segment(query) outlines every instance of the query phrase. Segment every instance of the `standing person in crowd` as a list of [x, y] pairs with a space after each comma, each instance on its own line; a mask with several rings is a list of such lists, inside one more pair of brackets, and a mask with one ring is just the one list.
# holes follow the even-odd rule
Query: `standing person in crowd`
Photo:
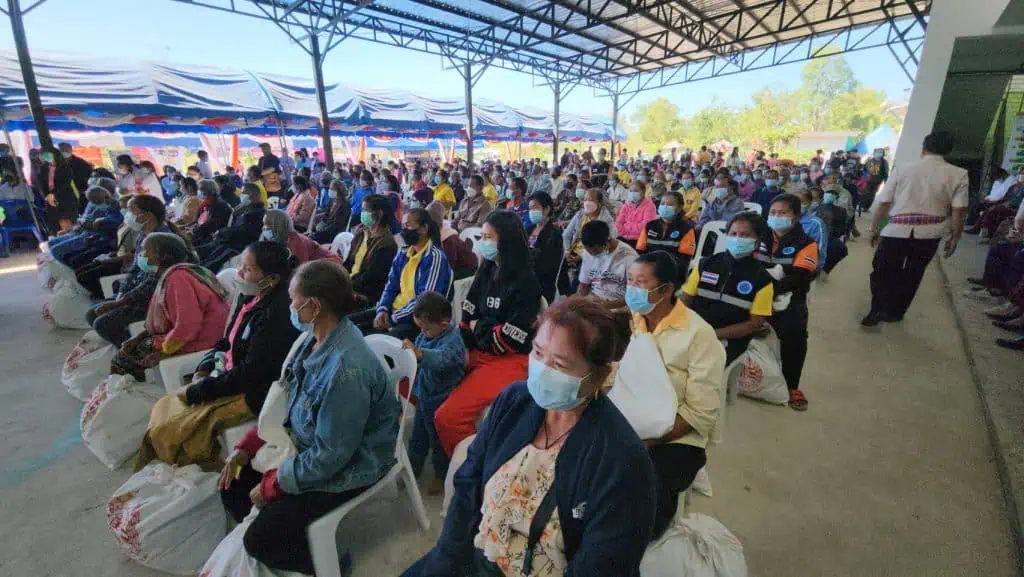
[[292, 180], [293, 196], [288, 205], [287, 212], [292, 219], [293, 224], [298, 232], [306, 232], [309, 226], [316, 204], [316, 193], [309, 185], [308, 179], [300, 175], [296, 175]]
[[66, 162], [71, 174], [71, 178], [79, 195], [83, 195], [88, 187], [88, 180], [94, 168], [92, 164], [80, 157], [74, 154], [71, 143], [63, 142], [58, 145], [59, 152]]
[[786, 310], [772, 316], [770, 322], [779, 339], [783, 375], [787, 383], [790, 398], [789, 406], [798, 411], [806, 411], [808, 403], [806, 397], [799, 388], [801, 375], [807, 352], [808, 320], [807, 294], [818, 267], [819, 247], [800, 225], [801, 209], [800, 199], [792, 195], [780, 195], [770, 207], [768, 225], [773, 230], [770, 243], [762, 242], [755, 257], [770, 269], [777, 265], [782, 265], [783, 277], [776, 282], [775, 289], [779, 294], [792, 293], [790, 303]]
[[[284, 423], [267, 423], [287, 428], [297, 451], [284, 459], [278, 467], [261, 475], [252, 468], [251, 459], [264, 443], [255, 426], [236, 447], [220, 475], [221, 498], [234, 520], [241, 522], [255, 505], [260, 509], [242, 539], [248, 555], [272, 570], [315, 573], [306, 530], [312, 522], [362, 493], [385, 476], [393, 464], [401, 409], [379, 360], [348, 316], [356, 309], [357, 301], [347, 274], [339, 264], [319, 260], [300, 267], [294, 275], [289, 289], [292, 324], [303, 332], [280, 376], [286, 393], [287, 418]], [[351, 570], [352, 559], [347, 552], [340, 560], [342, 574]]]
[[760, 216], [749, 213], [740, 213], [728, 223], [726, 250], [702, 260], [690, 273], [682, 289], [684, 302], [715, 329], [715, 335], [726, 347], [725, 366], [729, 365], [747, 350], [753, 334], [761, 328], [773, 312], [774, 289], [773, 278], [754, 256], [767, 227]]
[[467, 350], [458, 328], [452, 325], [452, 307], [443, 295], [433, 292], [426, 292], [419, 298], [413, 312], [413, 319], [420, 331], [414, 342], [407, 339], [403, 342], [404, 348], [412, 350], [418, 361], [413, 393], [416, 397], [416, 409], [411, 436], [408, 443], [408, 456], [415, 476], [419, 477], [429, 451], [435, 475], [427, 489], [427, 495], [441, 495], [444, 491], [444, 482], [447, 476], [449, 460], [440, 443], [434, 423], [434, 414], [450, 393], [463, 379], [466, 369]]
[[541, 287], [542, 296], [550, 303], [554, 302], [556, 291], [556, 284], [557, 278], [564, 254], [562, 236], [561, 231], [552, 223], [551, 218], [553, 203], [551, 196], [543, 192], [538, 192], [531, 195], [529, 201], [529, 218], [530, 224], [527, 228], [528, 241], [535, 275]]
[[356, 230], [344, 267], [350, 273], [354, 291], [372, 305], [379, 301], [387, 281], [392, 264], [398, 251], [398, 246], [391, 232], [391, 223], [394, 219], [391, 205], [387, 198], [381, 195], [372, 194], [364, 198], [360, 214], [360, 225]]
[[700, 228], [709, 222], [716, 221], [729, 221], [735, 216], [745, 211], [744, 201], [739, 198], [737, 183], [726, 175], [718, 175], [715, 180], [715, 186], [713, 190], [713, 199], [705, 205], [698, 220], [697, 227]]
[[701, 192], [699, 188], [695, 186], [692, 171], [688, 170], [683, 172], [678, 192], [683, 200], [682, 217], [690, 223], [696, 223], [698, 219], [701, 202]]
[[139, 334], [124, 341], [111, 361], [112, 374], [132, 375], [138, 383], [145, 381], [145, 369], [154, 367], [164, 358], [211, 348], [223, 335], [228, 313], [227, 294], [214, 275], [204, 268], [191, 262], [193, 252], [181, 237], [169, 232], [158, 232], [147, 235], [137, 258], [139, 268], [154, 276], [157, 280], [145, 317], [145, 329]]
[[575, 293], [578, 282], [577, 272], [584, 254], [584, 249], [581, 239], [582, 227], [593, 220], [600, 220], [608, 224], [611, 236], [615, 237], [615, 220], [610, 210], [605, 204], [604, 193], [598, 188], [593, 188], [585, 191], [581, 208], [573, 215], [567, 225], [563, 228], [562, 237], [563, 247], [565, 251], [565, 264], [558, 280], [558, 289], [560, 294], [567, 295]]
[[496, 211], [489, 216], [483, 227], [483, 237], [476, 248], [484, 260], [477, 272], [463, 305], [460, 329], [469, 353], [467, 376], [435, 413], [435, 425], [444, 450], [450, 456], [459, 442], [476, 432], [476, 419], [508, 384], [527, 377], [527, 355], [530, 349], [541, 298], [540, 286], [532, 271], [525, 232], [518, 217], [508, 211]]
[[662, 250], [672, 255], [676, 262], [679, 273], [676, 283], [681, 286], [687, 277], [687, 272], [696, 248], [696, 229], [686, 220], [682, 210], [683, 201], [680, 195], [674, 192], [667, 192], [662, 196], [658, 211], [658, 218], [649, 221], [645, 226], [645, 231], [637, 241], [636, 252], [642, 254]]
[[405, 249], [397, 254], [391, 266], [387, 282], [374, 310], [364, 311], [352, 317], [352, 321], [365, 332], [385, 332], [399, 339], [413, 338], [419, 331], [413, 321], [412, 312], [419, 296], [426, 292], [439, 292], [447, 295], [451, 281], [452, 271], [441, 246], [439, 228], [425, 209], [413, 209], [406, 212], [401, 235]]
[[196, 166], [199, 171], [201, 177], [207, 179], [214, 179], [214, 174], [212, 168], [211, 168], [207, 151], [203, 150], [197, 150], [197, 156], [198, 160]]
[[631, 264], [637, 257], [636, 251], [626, 243], [617, 239], [611, 235], [607, 223], [599, 220], [589, 222], [583, 226], [580, 237], [584, 251], [579, 273], [579, 287], [577, 293], [584, 296], [593, 294], [607, 301], [621, 304], [626, 293], [627, 277]]
[[[713, 327], [676, 297], [677, 270], [673, 259], [666, 252], [658, 251], [636, 258], [629, 270], [629, 285], [626, 302], [633, 315], [632, 326], [634, 335], [651, 335], [664, 362], [664, 370], [675, 389], [678, 403], [675, 421], [670, 431], [658, 439], [645, 439], [657, 478], [657, 502], [653, 538], [657, 539], [666, 530], [677, 511], [679, 495], [691, 485], [698, 472], [706, 463], [706, 448], [721, 409], [721, 391], [726, 355]], [[629, 362], [628, 355], [622, 361]]]
[[217, 459], [216, 432], [252, 420], [259, 415], [271, 384], [277, 377], [290, 347], [299, 334], [290, 321], [288, 287], [294, 260], [284, 246], [262, 240], [244, 249], [234, 288], [238, 296], [232, 317], [227, 320], [227, 332], [200, 361], [190, 382], [158, 402], [153, 411], [142, 447], [135, 460], [137, 470], [156, 458], [167, 463], [183, 466], [194, 463], [209, 466]]
[[[924, 138], [921, 161], [896, 168], [875, 200], [880, 204], [873, 213], [871, 231], [872, 245], [877, 246], [870, 281], [872, 300], [871, 310], [861, 323], [864, 327], [874, 327], [880, 322], [900, 322], [911, 304], [929, 263], [935, 255], [949, 215], [951, 232], [944, 248], [945, 257], [950, 257], [956, 249], [963, 230], [963, 220], [968, 202], [968, 172], [947, 162], [943, 158], [952, 152], [955, 142], [951, 134], [941, 131], [932, 133]], [[888, 217], [888, 224], [881, 230], [881, 221]]]
[[657, 217], [657, 208], [652, 200], [647, 197], [647, 185], [640, 178], [633, 182], [628, 198], [628, 202], [622, 206], [616, 218], [615, 227], [618, 233], [618, 238], [635, 248], [638, 239], [645, 231], [646, 223]]
[[[43, 149], [40, 157], [43, 163], [39, 180], [39, 189], [46, 202], [46, 214], [47, 226], [52, 235], [68, 230], [72, 227], [79, 215], [79, 192], [75, 187], [71, 165], [55, 148]], [[85, 189], [80, 190], [84, 193]]]
[[310, 261], [322, 259], [331, 260], [340, 264], [340, 258], [307, 236], [296, 232], [292, 224], [291, 219], [285, 211], [277, 209], [266, 210], [263, 222], [263, 229], [260, 236], [261, 240], [277, 242], [288, 247], [291, 252], [298, 260], [299, 265]]
[[481, 227], [494, 206], [483, 194], [484, 186], [484, 178], [475, 173], [470, 179], [466, 194], [459, 206], [458, 217], [455, 223], [455, 228], [460, 231], [473, 227]]
[[657, 482], [647, 451], [621, 413], [600, 391], [629, 338], [624, 315], [616, 315], [594, 299], [572, 297], [554, 305], [543, 314], [530, 358], [527, 382], [516, 382], [498, 397], [455, 477], [455, 492], [437, 545], [401, 577], [444, 575], [502, 576], [520, 575], [599, 575], [636, 576], [651, 535], [656, 504], [655, 489]]
[[877, 148], [873, 150], [872, 158], [866, 162], [864, 167], [868, 177], [867, 187], [861, 196], [861, 203], [869, 210], [876, 196], [882, 185], [889, 178], [890, 170], [888, 159], [885, 158], [885, 150], [882, 148]]
[[475, 272], [478, 265], [478, 259], [468, 243], [460, 238], [459, 233], [444, 220], [444, 215], [447, 211], [444, 205], [437, 201], [433, 201], [426, 208], [440, 231], [441, 247], [444, 252], [453, 271], [453, 280], [458, 280], [472, 276]]

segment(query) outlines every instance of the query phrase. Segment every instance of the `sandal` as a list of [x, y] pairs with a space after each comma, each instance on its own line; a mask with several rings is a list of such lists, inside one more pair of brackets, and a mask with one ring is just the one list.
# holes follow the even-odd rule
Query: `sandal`
[[808, 407], [808, 402], [801, 390], [797, 389], [789, 390], [789, 406], [796, 411], [806, 411]]

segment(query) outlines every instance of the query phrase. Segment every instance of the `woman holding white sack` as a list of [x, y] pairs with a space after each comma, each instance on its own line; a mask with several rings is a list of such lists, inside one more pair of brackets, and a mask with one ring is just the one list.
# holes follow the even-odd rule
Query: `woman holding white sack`
[[[281, 378], [272, 385], [260, 413], [259, 424], [235, 448], [220, 477], [221, 499], [236, 521], [243, 521], [254, 505], [261, 509], [246, 531], [243, 541], [247, 554], [271, 569], [312, 574], [314, 569], [305, 529], [313, 522], [380, 481], [393, 465], [400, 413], [400, 405], [380, 363], [348, 316], [359, 308], [347, 273], [339, 264], [323, 259], [306, 263], [294, 273], [289, 289], [291, 323], [302, 332], [285, 363]], [[347, 555], [342, 561], [343, 567], [351, 561]]]
[[[653, 438], [642, 437], [649, 450], [658, 481], [654, 539], [660, 536], [668, 526], [677, 509], [679, 493], [687, 489], [706, 462], [705, 448], [719, 414], [725, 359], [725, 352], [712, 327], [676, 297], [678, 269], [672, 256], [662, 250], [638, 256], [630, 268], [625, 302], [633, 313], [633, 338], [620, 364], [615, 386], [622, 384], [619, 378], [628, 372], [648, 372], [635, 390], [652, 386], [666, 377], [675, 391], [677, 400], [674, 420], [663, 435]], [[657, 355], [645, 350], [644, 342], [655, 344]]]

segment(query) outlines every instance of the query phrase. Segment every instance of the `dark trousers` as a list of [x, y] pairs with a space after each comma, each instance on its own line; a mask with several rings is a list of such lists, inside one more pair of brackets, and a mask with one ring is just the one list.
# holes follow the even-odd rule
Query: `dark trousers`
[[434, 414], [445, 398], [430, 402], [418, 397], [417, 401], [412, 433], [408, 445], [407, 452], [414, 474], [418, 477], [424, 465], [428, 452], [431, 452], [431, 460], [436, 478], [443, 480], [446, 478], [449, 460], [445, 452], [441, 446], [434, 422]]
[[386, 331], [377, 330], [374, 326], [374, 321], [377, 315], [375, 308], [371, 308], [348, 315], [349, 319], [361, 330], [364, 335], [377, 334], [385, 334], [402, 340], [406, 339], [413, 340], [418, 336], [420, 331], [410, 317], [407, 322], [396, 324], [392, 324], [390, 330]]
[[657, 481], [657, 502], [655, 523], [652, 541], [662, 535], [669, 525], [677, 510], [679, 494], [690, 486], [699, 470], [706, 464], [706, 454], [704, 449], [690, 445], [677, 443], [657, 446], [648, 450], [655, 469]]
[[1024, 264], [1024, 254], [1020, 244], [1006, 243], [991, 245], [987, 254], [983, 277], [985, 287], [991, 290], [997, 290], [1005, 293], [1010, 291], [1020, 279], [1022, 268]]
[[102, 297], [102, 288], [99, 280], [103, 277], [121, 274], [122, 270], [122, 262], [119, 260], [101, 262], [93, 261], [75, 269], [76, 279], [83, 287], [87, 289], [94, 298], [98, 298]]
[[[248, 528], [243, 538], [243, 543], [247, 553], [271, 569], [314, 574], [314, 568], [306, 530], [314, 521], [363, 492], [365, 487], [341, 493], [307, 492], [296, 495], [285, 495], [279, 500], [264, 506]], [[221, 491], [222, 502], [234, 519], [239, 522], [248, 515], [252, 506], [249, 493], [262, 480], [262, 475], [247, 465], [228, 490]]]
[[895, 319], [902, 319], [911, 304], [929, 263], [936, 253], [940, 239], [923, 239], [882, 237], [873, 260], [873, 270], [870, 276], [870, 285], [872, 296], [871, 312]]
[[830, 240], [826, 252], [826, 262], [823, 268], [824, 272], [831, 274], [832, 271], [838, 263], [848, 256], [848, 249], [845, 244], [837, 240]]
[[96, 314], [97, 307], [110, 301], [105, 301], [95, 305], [86, 312], [86, 321], [103, 339], [119, 347], [130, 338], [129, 324], [145, 319], [145, 311], [137, 311], [129, 307], [120, 307], [101, 315]]
[[807, 352], [808, 332], [807, 328], [809, 315], [807, 306], [805, 302], [793, 302], [787, 309], [770, 317], [769, 322], [777, 334], [779, 341], [783, 375], [790, 390], [798, 389]]

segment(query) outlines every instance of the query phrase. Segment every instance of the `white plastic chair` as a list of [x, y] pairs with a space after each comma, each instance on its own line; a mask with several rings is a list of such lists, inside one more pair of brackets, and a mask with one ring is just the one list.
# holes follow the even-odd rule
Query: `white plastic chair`
[[748, 212], [755, 213], [759, 215], [763, 214], [763, 208], [759, 203], [753, 202], [744, 202], [744, 212]]
[[129, 274], [119, 274], [117, 275], [113, 275], [101, 277], [99, 282], [102, 290], [103, 297], [106, 299], [112, 299], [115, 295], [113, 289], [113, 285], [115, 281], [122, 280], [128, 278]]
[[[366, 337], [366, 342], [379, 358], [401, 403], [402, 411], [396, 443], [395, 454], [396, 462], [382, 479], [356, 497], [312, 523], [307, 531], [316, 575], [320, 577], [341, 577], [336, 538], [337, 529], [342, 519], [353, 510], [388, 486], [396, 483], [399, 477], [404, 474], [405, 486], [413, 505], [418, 520], [423, 530], [429, 530], [430, 524], [414, 474], [405, 449], [404, 434], [406, 414], [409, 408], [408, 400], [398, 393], [398, 384], [406, 377], [411, 387], [415, 379], [417, 365], [414, 353], [402, 348], [401, 340], [385, 335], [371, 335]], [[387, 361], [394, 363], [393, 368]]]
[[463, 279], [458, 280], [453, 282], [454, 292], [452, 301], [453, 313], [453, 321], [456, 326], [461, 322], [462, 310], [462, 306], [471, 287], [474, 277], [468, 277]]
[[460, 232], [459, 236], [462, 241], [472, 240], [472, 250], [477, 257], [479, 262], [484, 261], [478, 250], [478, 243], [482, 238], [483, 232], [481, 227], [469, 227]]
[[333, 239], [331, 246], [331, 252], [339, 256], [343, 261], [347, 260], [351, 247], [352, 242], [354, 238], [354, 234], [350, 232], [341, 232]]
[[173, 394], [180, 387], [184, 384], [182, 380], [188, 374], [193, 373], [202, 359], [210, 350], [204, 350], [170, 357], [161, 361], [158, 366], [162, 381], [168, 394]]
[[703, 257], [705, 248], [709, 242], [713, 242], [714, 246], [712, 254], [717, 254], [726, 250], [726, 231], [728, 223], [725, 221], [712, 221], [705, 224], [701, 230], [700, 237], [695, 251], [695, 255], [690, 264], [690, 269], [695, 268]]

